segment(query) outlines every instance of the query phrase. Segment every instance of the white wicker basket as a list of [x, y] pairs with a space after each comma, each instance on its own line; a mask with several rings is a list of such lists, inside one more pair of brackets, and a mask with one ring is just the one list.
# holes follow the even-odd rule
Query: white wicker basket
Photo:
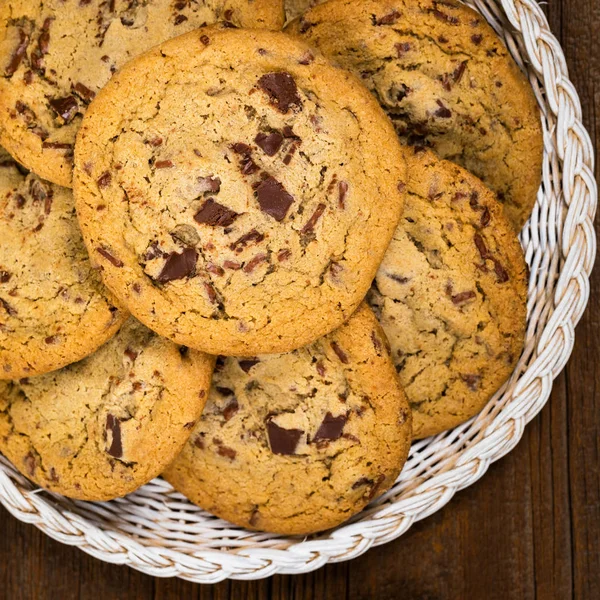
[[521, 235], [531, 272], [528, 307], [529, 321], [526, 348], [513, 377], [477, 418], [447, 433], [414, 444], [409, 461], [393, 488], [350, 522], [333, 531], [303, 539], [256, 533], [232, 526], [194, 507], [162, 480], [156, 480], [129, 497], [108, 503], [76, 502], [36, 489], [0, 455], [0, 501], [16, 518], [36, 525], [50, 536], [108, 562], [125, 564], [154, 576], [176, 576], [199, 583], [216, 582], [226, 578], [257, 579], [277, 573], [303, 573], [331, 562], [347, 560], [403, 534], [413, 524], [443, 507], [458, 490], [469, 486], [484, 474], [490, 464], [510, 451], [520, 439], [525, 425], [539, 412], [549, 397], [553, 380], [564, 366], [572, 350], [575, 327], [588, 301], [589, 277], [596, 251], [593, 221], [598, 196], [593, 176], [593, 147], [582, 125], [580, 102], [568, 76], [564, 55], [535, 0], [474, 0], [469, 3], [482, 13], [506, 42], [517, 62], [528, 74], [541, 108], [545, 139], [543, 182], [531, 220]]

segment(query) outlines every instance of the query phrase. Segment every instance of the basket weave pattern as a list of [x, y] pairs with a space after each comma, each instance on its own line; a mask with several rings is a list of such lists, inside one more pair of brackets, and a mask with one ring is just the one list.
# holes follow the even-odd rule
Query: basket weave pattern
[[216, 582], [226, 578], [255, 579], [278, 573], [301, 573], [315, 569], [329, 562], [348, 560], [375, 546], [400, 537], [412, 524], [442, 508], [457, 491], [474, 483], [492, 463], [510, 451], [519, 442], [525, 425], [540, 411], [550, 395], [552, 382], [566, 364], [574, 344], [574, 328], [582, 314], [589, 296], [589, 277], [596, 251], [593, 221], [598, 197], [593, 175], [593, 146], [581, 122], [581, 108], [577, 94], [569, 80], [565, 57], [536, 0], [474, 0], [468, 3], [485, 17], [505, 41], [518, 64], [527, 72], [542, 111], [545, 146], [543, 181], [533, 213], [521, 236], [530, 270], [526, 348], [510, 381], [499, 391], [480, 415], [454, 430], [414, 444], [408, 461], [395, 486], [350, 522], [332, 531], [307, 538], [293, 538], [247, 531], [216, 518], [194, 506], [162, 480], [156, 480], [129, 497], [107, 503], [77, 502], [37, 489], [0, 455], [0, 502], [19, 520], [34, 524], [56, 540], [79, 548], [105, 561], [128, 565], [154, 576], [175, 576], [201, 583]]

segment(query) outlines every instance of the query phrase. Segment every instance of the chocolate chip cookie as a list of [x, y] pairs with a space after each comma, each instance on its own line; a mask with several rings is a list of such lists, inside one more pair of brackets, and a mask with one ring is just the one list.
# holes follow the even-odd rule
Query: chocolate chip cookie
[[282, 33], [209, 28], [173, 39], [127, 65], [104, 88], [86, 114], [78, 139], [74, 180], [79, 218], [91, 259], [102, 269], [104, 281], [140, 320], [155, 331], [179, 343], [214, 354], [246, 356], [259, 353], [286, 352], [307, 344], [337, 327], [351, 315], [366, 294], [395, 229], [402, 208], [405, 173], [405, 151], [380, 106], [350, 73], [333, 67], [302, 42]]
[[127, 317], [127, 313], [104, 286], [97, 271], [92, 269], [77, 222], [72, 191], [49, 183], [27, 172], [0, 148], [0, 222], [2, 233], [0, 248], [0, 379], [13, 379], [45, 373], [81, 359], [93, 352], [114, 334]]
[[286, 534], [306, 534], [333, 527], [345, 521], [393, 484], [407, 457], [411, 435], [410, 412], [390, 359], [387, 341], [372, 312], [364, 304], [348, 322], [332, 333], [311, 345], [287, 354], [254, 357], [250, 359], [222, 358], [218, 360], [207, 405], [183, 452], [162, 476], [178, 490], [205, 509], [240, 526]]
[[157, 336], [131, 318], [116, 336], [90, 357], [63, 369], [40, 377], [0, 383], [0, 451], [27, 477], [44, 488], [74, 498], [86, 500], [107, 500], [128, 494], [158, 475], [177, 455], [186, 442], [200, 415], [207, 398], [214, 361], [212, 357], [177, 346]]
[[415, 438], [421, 438], [438, 433], [464, 422], [481, 410], [490, 398], [512, 373], [523, 347], [526, 317], [527, 269], [518, 239], [495, 196], [476, 178], [451, 162], [439, 160], [430, 151], [416, 149], [413, 161], [409, 166], [409, 182], [404, 214], [376, 277], [369, 299], [390, 341], [393, 359], [413, 411]]
[[279, 30], [283, 24], [283, 0], [14, 0], [2, 0], [0, 6], [0, 141], [20, 162], [39, 175], [62, 186], [71, 186], [73, 147], [77, 130], [89, 104], [115, 71], [129, 60], [161, 42], [206, 24], [224, 20], [228, 26], [263, 27]]
[[529, 217], [540, 185], [543, 143], [539, 112], [531, 86], [513, 61], [505, 46], [481, 15], [456, 0], [334, 0], [314, 8], [289, 26], [287, 30], [301, 36], [333, 60], [356, 73], [376, 97], [393, 122], [403, 142], [416, 146], [429, 146], [440, 156], [463, 166], [478, 176], [497, 194], [516, 229], [520, 230]]

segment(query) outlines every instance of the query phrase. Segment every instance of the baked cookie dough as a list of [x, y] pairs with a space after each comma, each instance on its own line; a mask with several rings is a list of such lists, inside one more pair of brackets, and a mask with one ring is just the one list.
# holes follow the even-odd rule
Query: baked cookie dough
[[129, 60], [164, 41], [204, 25], [220, 21], [233, 26], [279, 29], [283, 26], [283, 0], [1, 0], [0, 9], [0, 143], [25, 166], [42, 177], [63, 186], [71, 187], [73, 148], [77, 131], [89, 104], [114, 73]]
[[50, 184], [27, 172], [0, 148], [0, 224], [2, 235], [0, 246], [0, 379], [13, 379], [36, 375], [60, 368], [87, 356], [114, 335], [128, 315], [102, 283], [99, 273], [92, 269], [77, 222], [74, 202], [71, 190]]
[[539, 110], [530, 84], [514, 62], [505, 46], [482, 16], [456, 0], [332, 0], [311, 10], [287, 27], [288, 32], [297, 34], [340, 65], [356, 73], [376, 97], [393, 122], [402, 141], [410, 145], [431, 147], [439, 156], [461, 165], [482, 179], [497, 195], [515, 229], [520, 230], [529, 217], [540, 185], [543, 143]]
[[390, 358], [387, 342], [372, 312], [364, 304], [350, 320], [334, 332], [311, 345], [287, 354], [254, 357], [250, 359], [222, 358], [218, 361], [206, 408], [184, 451], [163, 475], [174, 487], [203, 508], [240, 526], [285, 534], [306, 534], [338, 526], [392, 486], [407, 457], [411, 436], [410, 412]]
[[39, 377], [10, 382], [0, 382], [0, 451], [29, 479], [48, 490], [81, 500], [109, 500], [132, 492], [158, 475], [175, 458], [186, 442], [200, 415], [206, 401], [214, 361], [212, 357], [177, 346], [157, 336], [131, 318], [115, 337], [87, 359], [56, 372]]
[[209, 353], [241, 356], [294, 350], [335, 329], [353, 313], [367, 292], [401, 214], [405, 175], [405, 152], [380, 106], [351, 74], [331, 66], [299, 40], [276, 32], [207, 28], [167, 42], [125, 66], [100, 93], [88, 111], [78, 137], [74, 179], [79, 219], [92, 261], [102, 269], [104, 281], [140, 321], [167, 338]]
[[518, 239], [496, 198], [477, 178], [450, 162], [439, 160], [429, 151], [416, 149], [413, 162], [409, 166], [410, 175], [404, 214], [377, 274], [369, 299], [391, 344], [392, 356], [413, 412], [414, 437], [423, 438], [456, 426], [477, 414], [513, 371], [523, 348], [526, 322], [527, 268]]

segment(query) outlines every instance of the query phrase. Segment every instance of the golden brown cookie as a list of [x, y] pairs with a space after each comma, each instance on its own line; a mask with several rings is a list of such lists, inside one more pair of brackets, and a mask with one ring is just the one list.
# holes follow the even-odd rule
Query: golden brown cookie
[[369, 299], [391, 344], [392, 356], [413, 412], [415, 438], [426, 437], [456, 426], [477, 414], [512, 372], [523, 349], [526, 321], [527, 269], [518, 239], [496, 198], [477, 178], [450, 162], [437, 159], [432, 152], [417, 149], [408, 169], [410, 173], [404, 214], [377, 274]]
[[163, 476], [178, 490], [205, 509], [240, 526], [287, 534], [307, 534], [336, 526], [348, 519], [394, 483], [407, 457], [411, 436], [410, 412], [389, 356], [387, 342], [372, 312], [364, 304], [343, 326], [311, 345], [288, 354], [261, 356], [250, 359], [225, 358], [218, 362], [206, 408], [184, 451]]
[[530, 84], [514, 62], [505, 46], [482, 16], [456, 0], [332, 0], [311, 10], [287, 27], [287, 31], [300, 35], [334, 61], [357, 74], [376, 97], [393, 122], [402, 141], [411, 145], [431, 147], [441, 157], [463, 166], [483, 180], [498, 196], [515, 228], [519, 231], [529, 217], [540, 185], [543, 143], [539, 110]]
[[170, 41], [126, 65], [99, 94], [85, 116], [76, 147], [75, 187], [79, 220], [92, 261], [102, 269], [104, 281], [142, 323], [179, 343], [214, 354], [239, 355], [289, 351], [307, 344], [337, 327], [352, 314], [368, 290], [401, 214], [405, 173], [405, 153], [382, 109], [351, 74], [333, 67], [302, 42], [278, 32], [207, 28]]
[[1, 0], [0, 5], [0, 142], [25, 166], [46, 179], [63, 186], [71, 187], [73, 148], [78, 128], [90, 102], [115, 72], [129, 60], [164, 41], [207, 24], [223, 20], [229, 25], [274, 29], [279, 30], [283, 24], [283, 0]]
[[106, 500], [126, 495], [157, 476], [175, 458], [186, 442], [200, 415], [206, 400], [214, 361], [212, 357], [177, 346], [157, 336], [131, 318], [115, 337], [87, 359], [56, 372], [39, 377], [0, 383], [0, 451], [27, 477], [44, 488], [74, 498], [86, 500]]
[[91, 266], [77, 222], [72, 191], [49, 183], [27, 172], [0, 148], [0, 222], [2, 233], [0, 245], [0, 379], [13, 379], [41, 374], [80, 360], [93, 352], [114, 334], [127, 317], [127, 313], [104, 286], [98, 273]]

